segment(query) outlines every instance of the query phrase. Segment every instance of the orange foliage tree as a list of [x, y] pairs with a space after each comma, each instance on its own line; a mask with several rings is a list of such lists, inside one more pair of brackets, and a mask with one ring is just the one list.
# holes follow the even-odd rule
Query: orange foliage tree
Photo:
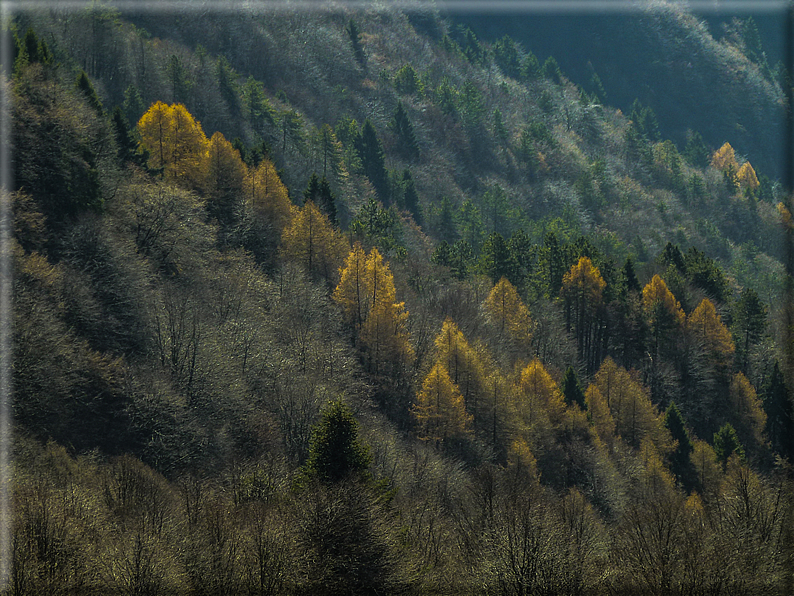
[[327, 217], [313, 202], [308, 201], [301, 209], [293, 205], [290, 224], [284, 229], [282, 236], [282, 250], [285, 256], [302, 264], [313, 277], [325, 279], [326, 283], [331, 283], [337, 274], [339, 265], [342, 261], [346, 250], [344, 237], [334, 227]]

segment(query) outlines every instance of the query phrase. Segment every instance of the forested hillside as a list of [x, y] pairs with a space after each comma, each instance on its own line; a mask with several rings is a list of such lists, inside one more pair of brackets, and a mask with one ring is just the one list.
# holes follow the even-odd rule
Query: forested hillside
[[[4, 65], [3, 86], [12, 101], [13, 190], [5, 198], [13, 208], [13, 525], [7, 594], [784, 594], [791, 585], [793, 413], [791, 397], [791, 202], [775, 168], [774, 137], [761, 132], [763, 154], [721, 126], [670, 139], [650, 106], [638, 101], [622, 112], [597, 88], [572, 83], [553, 57], [535, 57], [526, 41], [500, 36], [488, 41], [434, 12], [345, 8], [291, 11], [273, 4], [251, 10], [129, 13], [97, 2], [82, 10], [51, 8], [17, 14], [8, 24], [14, 62]], [[648, 8], [647, 20], [677, 22], [659, 39], [716, 43], [693, 16], [665, 3]], [[758, 70], [751, 56], [736, 44], [725, 62], [706, 54], [702, 65], [715, 79]], [[777, 80], [765, 80], [758, 113], [736, 126], [761, 127], [769, 97], [782, 112], [786, 93]], [[726, 110], [758, 82], [738, 77], [736, 95], [708, 99]], [[638, 55], [664, 51], [651, 39]]]

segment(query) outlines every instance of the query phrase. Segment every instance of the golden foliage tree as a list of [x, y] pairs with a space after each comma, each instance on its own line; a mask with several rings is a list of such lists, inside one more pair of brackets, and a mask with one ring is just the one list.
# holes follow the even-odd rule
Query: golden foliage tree
[[208, 143], [208, 159], [206, 177], [204, 189], [208, 197], [210, 212], [222, 222], [229, 222], [233, 216], [233, 210], [242, 193], [243, 183], [248, 170], [239, 153], [225, 137], [219, 132], [215, 132]]
[[291, 205], [287, 189], [278, 175], [274, 164], [268, 159], [263, 159], [255, 169], [247, 170], [243, 183], [243, 194], [247, 206], [255, 216], [262, 218], [270, 224], [279, 235], [289, 222]]
[[598, 360], [598, 331], [599, 327], [596, 315], [602, 301], [602, 294], [606, 284], [599, 271], [588, 257], [583, 257], [564, 275], [561, 291], [561, 295], [565, 302], [566, 324], [569, 330], [573, 327], [576, 336], [579, 356], [587, 362], [589, 371], [594, 370]]
[[655, 275], [642, 290], [642, 305], [652, 330], [657, 354], [661, 344], [671, 333], [682, 328], [685, 323], [685, 315], [678, 301], [659, 275]]
[[732, 168], [735, 173], [739, 168], [738, 164], [735, 157], [735, 152], [731, 145], [727, 142], [713, 154], [711, 162], [712, 167], [722, 171]]
[[498, 328], [501, 334], [507, 334], [519, 348], [525, 351], [530, 348], [534, 323], [527, 308], [515, 288], [504, 276], [493, 288], [484, 302], [485, 309], [491, 319]]
[[150, 166], [154, 168], [162, 168], [167, 179], [190, 188], [200, 188], [206, 176], [209, 143], [200, 125], [182, 104], [169, 105], [158, 101], [143, 114], [137, 125], [141, 136], [141, 144], [150, 154]]
[[393, 275], [377, 249], [373, 248], [366, 257], [360, 244], [356, 243], [348, 256], [338, 284], [333, 295], [334, 300], [342, 306], [347, 319], [357, 331], [362, 345], [366, 348], [371, 369], [376, 373], [382, 372], [382, 365], [388, 362], [398, 367], [413, 360], [413, 353], [406, 327], [408, 314], [403, 303], [397, 303]]
[[[608, 357], [604, 361], [595, 376], [592, 385], [600, 394], [605, 401], [614, 419], [616, 433], [622, 437], [627, 443], [636, 448], [640, 446], [643, 439], [650, 438], [660, 451], [667, 452], [672, 441], [660, 415], [652, 404], [647, 391], [631, 374]], [[592, 389], [588, 388], [591, 398], [595, 398], [597, 394], [591, 393]]]
[[741, 188], [753, 191], [757, 189], [760, 185], [758, 178], [754, 169], [749, 162], [746, 162], [740, 167], [736, 176], [737, 181]]
[[766, 426], [767, 416], [754, 388], [745, 375], [740, 372], [733, 377], [729, 389], [730, 413], [728, 418], [734, 427], [741, 442], [744, 446], [761, 445], [765, 442], [764, 430]]
[[605, 397], [595, 385], [591, 384], [585, 392], [585, 402], [587, 406], [587, 412], [599, 437], [606, 442], [611, 443], [614, 437], [615, 427], [615, 421]]
[[515, 405], [519, 415], [530, 427], [542, 420], [549, 420], [553, 425], [561, 422], [565, 409], [564, 397], [561, 391], [541, 362], [535, 359], [522, 370], [517, 388], [517, 401]]
[[346, 250], [344, 237], [333, 226], [326, 215], [312, 202], [308, 200], [302, 208], [292, 207], [291, 221], [282, 234], [282, 248], [285, 255], [289, 258], [302, 264], [312, 276], [323, 279], [330, 284], [338, 272], [338, 268], [344, 257]]
[[419, 429], [419, 437], [423, 440], [430, 440], [441, 442], [451, 439], [458, 439], [464, 437], [468, 434], [472, 420], [472, 416], [466, 412], [463, 397], [442, 362], [436, 362], [424, 380], [421, 390], [417, 396], [417, 400], [412, 412]]
[[706, 352], [715, 364], [722, 367], [727, 367], [735, 351], [735, 347], [730, 333], [722, 321], [713, 303], [708, 299], [703, 299], [700, 304], [689, 316], [687, 322], [687, 327], [689, 331], [703, 346]]

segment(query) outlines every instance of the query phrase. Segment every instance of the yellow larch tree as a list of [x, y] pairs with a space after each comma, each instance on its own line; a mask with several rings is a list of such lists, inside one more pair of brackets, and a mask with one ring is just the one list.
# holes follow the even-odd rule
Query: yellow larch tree
[[765, 441], [764, 432], [767, 420], [767, 415], [759, 398], [754, 388], [745, 375], [739, 372], [733, 378], [729, 387], [729, 397], [730, 405], [729, 420], [734, 427], [741, 442], [745, 446], [762, 445]]
[[728, 367], [735, 351], [735, 347], [730, 333], [717, 312], [714, 304], [708, 299], [703, 299], [696, 309], [690, 314], [687, 320], [687, 328], [690, 334], [700, 343], [715, 365], [724, 368]]
[[655, 275], [642, 290], [642, 306], [651, 327], [655, 342], [657, 355], [661, 344], [672, 332], [682, 329], [686, 318], [680, 304], [659, 275]]
[[210, 213], [223, 223], [228, 223], [233, 219], [236, 204], [241, 198], [244, 180], [247, 174], [247, 168], [239, 153], [225, 137], [219, 132], [215, 132], [210, 140], [208, 147], [208, 159], [206, 177], [204, 184], [204, 189], [209, 202]]
[[369, 311], [370, 303], [370, 294], [367, 288], [366, 268], [367, 256], [360, 243], [356, 242], [347, 257], [343, 268], [340, 274], [340, 281], [333, 294], [333, 298], [342, 308], [348, 323], [356, 330], [360, 329]]
[[711, 162], [712, 167], [722, 171], [732, 168], [734, 173], [739, 169], [739, 167], [735, 157], [735, 152], [731, 145], [727, 142], [713, 154]]
[[614, 419], [616, 433], [622, 437], [632, 447], [638, 448], [644, 438], [649, 438], [661, 452], [666, 453], [672, 445], [670, 434], [664, 425], [663, 420], [652, 403], [646, 389], [627, 371], [615, 363], [611, 358], [607, 357], [595, 375], [592, 384], [605, 401]]
[[522, 370], [516, 389], [516, 401], [515, 406], [517, 413], [526, 423], [530, 427], [544, 420], [548, 420], [553, 424], [560, 424], [565, 410], [564, 396], [556, 383], [540, 361], [535, 359]]
[[444, 363], [454, 382], [460, 387], [468, 409], [478, 415], [483, 400], [487, 392], [486, 381], [487, 373], [483, 364], [483, 360], [477, 352], [469, 343], [454, 321], [447, 317], [435, 340], [436, 352], [436, 359]]
[[587, 413], [592, 422], [595, 429], [602, 441], [611, 444], [614, 438], [616, 424], [606, 400], [606, 399], [597, 386], [592, 384], [585, 390], [585, 402], [587, 406]]
[[472, 416], [466, 412], [463, 398], [457, 386], [453, 383], [445, 366], [440, 361], [436, 363], [425, 378], [412, 411], [419, 430], [418, 434], [420, 439], [441, 442], [452, 439], [460, 439], [469, 434], [472, 420]]
[[338, 269], [347, 251], [345, 239], [333, 226], [326, 216], [313, 202], [307, 201], [302, 208], [293, 206], [290, 223], [285, 229], [282, 235], [282, 250], [287, 257], [302, 264], [312, 276], [323, 279], [330, 284], [338, 274]]
[[754, 170], [749, 161], [746, 162], [740, 167], [736, 176], [737, 181], [741, 188], [751, 190], [749, 191], [754, 191], [761, 185]]
[[200, 125], [182, 104], [174, 104], [170, 106], [158, 101], [145, 112], [139, 121], [137, 126], [141, 136], [141, 145], [150, 152], [150, 167], [163, 169], [166, 179], [176, 182], [182, 186], [193, 189], [200, 188], [204, 182], [206, 177], [209, 143]]
[[396, 302], [396, 292], [393, 275], [377, 248], [373, 248], [366, 257], [360, 244], [356, 243], [345, 261], [345, 266], [341, 271], [341, 279], [333, 294], [334, 300], [342, 306], [348, 321], [358, 333], [359, 340], [366, 349], [371, 369], [376, 373], [383, 372], [383, 365], [389, 363], [396, 367], [402, 366], [410, 362], [414, 356], [406, 326], [408, 314], [403, 303]]
[[501, 334], [507, 334], [520, 350], [527, 352], [530, 348], [534, 325], [528, 309], [520, 297], [516, 289], [504, 276], [493, 288], [484, 302], [484, 306], [488, 315]]
[[281, 234], [288, 223], [291, 211], [291, 205], [287, 189], [278, 175], [274, 164], [268, 159], [263, 159], [256, 168], [247, 170], [243, 183], [243, 194], [247, 207], [255, 216], [263, 219], [270, 224], [277, 234]]
[[603, 291], [606, 286], [598, 268], [594, 266], [589, 258], [584, 256], [564, 275], [560, 294], [565, 302], [566, 325], [569, 331], [573, 327], [577, 339], [578, 355], [588, 364], [588, 370], [592, 371], [597, 366], [598, 356], [596, 332], [598, 327], [596, 313], [601, 305]]

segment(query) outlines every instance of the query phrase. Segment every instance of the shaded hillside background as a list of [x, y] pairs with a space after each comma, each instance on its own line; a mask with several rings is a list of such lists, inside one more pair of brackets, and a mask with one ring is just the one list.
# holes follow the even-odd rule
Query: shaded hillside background
[[791, 567], [792, 421], [787, 246], [792, 227], [788, 196], [776, 170], [774, 122], [790, 77], [763, 71], [746, 44], [718, 41], [682, 7], [657, 5], [623, 33], [667, 90], [678, 67], [665, 57], [699, 47], [698, 80], [686, 85], [721, 118], [667, 121], [676, 112], [647, 98], [612, 100], [610, 62], [593, 69], [604, 79], [576, 79], [582, 65], [574, 53], [548, 57], [529, 40], [481, 36], [434, 12], [328, 10], [293, 12], [269, 5], [251, 13], [181, 9], [140, 14], [95, 2], [81, 10], [53, 7], [17, 14], [8, 26], [15, 50], [2, 78], [12, 104], [14, 319], [14, 525], [8, 593], [253, 594], [785, 593]]

